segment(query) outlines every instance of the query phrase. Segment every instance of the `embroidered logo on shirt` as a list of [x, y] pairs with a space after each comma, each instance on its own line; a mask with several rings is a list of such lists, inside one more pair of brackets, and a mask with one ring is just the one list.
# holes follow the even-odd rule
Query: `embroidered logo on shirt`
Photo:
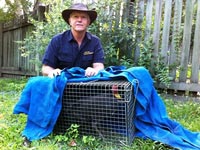
[[85, 51], [83, 55], [90, 55], [94, 53], [94, 52], [89, 51]]

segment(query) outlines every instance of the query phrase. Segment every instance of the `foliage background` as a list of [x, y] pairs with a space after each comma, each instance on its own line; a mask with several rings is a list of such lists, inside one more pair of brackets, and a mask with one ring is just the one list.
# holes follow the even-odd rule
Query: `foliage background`
[[[30, 14], [30, 12], [29, 8], [33, 7], [32, 6], [32, 2], [31, 4], [30, 0], [2, 0], [0, 6], [1, 6], [0, 9], [0, 23], [3, 22], [9, 21], [17, 17], [21, 17], [19, 16], [23, 14], [26, 15]], [[4, 3], [2, 2], [5, 1]]]

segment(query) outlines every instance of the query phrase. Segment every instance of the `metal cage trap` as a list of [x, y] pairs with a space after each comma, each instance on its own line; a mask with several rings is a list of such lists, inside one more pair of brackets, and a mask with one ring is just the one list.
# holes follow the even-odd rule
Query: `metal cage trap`
[[102, 81], [82, 83], [67, 83], [65, 90], [63, 95], [62, 108], [61, 112], [54, 129], [54, 132], [59, 133], [64, 133], [69, 128], [71, 124], [77, 124], [80, 126], [78, 130], [81, 135], [90, 135], [97, 136], [108, 141], [126, 144], [130, 144], [133, 140], [135, 130], [133, 121], [134, 115], [135, 99], [133, 95], [133, 88], [131, 84], [127, 81], [123, 81]]

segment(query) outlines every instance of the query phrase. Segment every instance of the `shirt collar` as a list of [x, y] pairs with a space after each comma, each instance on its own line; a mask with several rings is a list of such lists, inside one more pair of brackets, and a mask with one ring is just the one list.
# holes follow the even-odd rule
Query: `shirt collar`
[[[70, 41], [74, 40], [71, 30], [69, 30], [68, 35], [68, 41]], [[92, 37], [90, 33], [86, 32], [86, 37], [85, 35], [84, 39], [91, 40], [91, 36]]]

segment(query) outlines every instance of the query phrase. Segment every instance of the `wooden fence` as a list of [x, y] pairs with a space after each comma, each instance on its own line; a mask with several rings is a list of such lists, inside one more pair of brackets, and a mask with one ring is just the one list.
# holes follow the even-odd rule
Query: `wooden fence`
[[0, 24], [0, 60], [1, 58], [0, 65], [0, 76], [3, 77], [7, 77], [26, 76], [31, 76], [35, 75], [35, 66], [31, 65], [29, 62], [29, 58], [27, 57], [22, 57], [19, 48], [21, 45], [16, 42], [18, 41], [22, 41], [25, 37], [28, 32], [32, 29], [32, 26], [28, 23], [27, 22], [27, 18], [19, 18], [3, 24]]
[[[200, 86], [199, 82], [200, 76], [199, 72], [200, 62], [200, 49], [199, 51], [200, 43], [199, 41], [200, 37], [200, 0], [185, 0], [187, 1], [179, 0], [164, 0], [166, 1], [158, 0], [148, 0], [146, 4], [146, 12], [142, 12], [146, 15], [146, 22], [145, 39], [152, 35], [153, 39], [154, 48], [153, 52], [154, 58], [158, 57], [159, 51], [164, 58], [164, 60], [166, 65], [171, 66], [172, 70], [171, 68], [169, 75], [172, 77], [173, 81], [171, 85], [168, 89], [171, 89], [179, 91], [200, 92]], [[145, 8], [145, 3], [140, 1], [140, 8]], [[153, 24], [153, 29], [151, 28], [151, 24]], [[153, 23], [152, 18], [155, 18]], [[154, 13], [148, 13], [152, 11]]]
[[[137, 32], [142, 34], [138, 36], [136, 42], [140, 43], [147, 40], [152, 37], [153, 41], [153, 59], [157, 58], [160, 53], [164, 57], [164, 61], [166, 65], [172, 68], [169, 73], [170, 77], [172, 77], [173, 81], [171, 85], [168, 89], [179, 91], [200, 92], [200, 85], [199, 81], [200, 77], [199, 73], [200, 61], [200, 41], [199, 43], [200, 35], [200, 0], [137, 0], [133, 2], [136, 7], [136, 17], [138, 24], [142, 26], [145, 21], [145, 29]], [[29, 64], [29, 58], [25, 58], [21, 57], [18, 45], [13, 41], [18, 41], [22, 40], [25, 36], [28, 30], [30, 30], [30, 25], [24, 20], [22, 19], [18, 22], [12, 22], [12, 24], [0, 24], [0, 59], [1, 57], [0, 66], [0, 76], [26, 75], [30, 76], [36, 74], [35, 70], [35, 66]], [[137, 60], [140, 55], [140, 50], [138, 46], [135, 51], [135, 60]], [[159, 87], [164, 88], [162, 85], [156, 85]]]

